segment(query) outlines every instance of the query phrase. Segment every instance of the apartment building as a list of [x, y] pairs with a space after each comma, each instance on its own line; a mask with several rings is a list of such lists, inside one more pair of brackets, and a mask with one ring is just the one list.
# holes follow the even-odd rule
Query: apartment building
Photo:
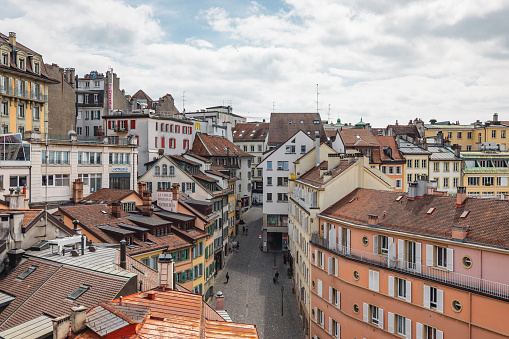
[[[319, 231], [318, 214], [336, 202], [338, 198], [345, 196], [358, 187], [366, 187], [384, 190], [393, 190], [392, 180], [377, 169], [371, 168], [367, 157], [344, 157], [326, 144], [322, 143], [317, 150], [316, 146], [305, 155], [294, 162], [296, 174], [290, 179], [289, 215], [288, 228], [290, 253], [293, 270], [293, 281], [299, 306], [299, 311], [303, 320], [304, 333], [309, 334], [311, 309], [311, 254], [310, 247], [311, 235]], [[326, 239], [329, 235], [328, 230], [324, 230]]]
[[0, 33], [0, 133], [4, 134], [11, 133], [19, 133], [23, 135], [25, 131], [38, 131], [45, 134], [47, 126], [43, 122], [47, 120], [48, 102], [48, 86], [59, 82], [49, 77], [41, 55], [16, 41], [16, 32], [9, 32], [9, 36]]
[[139, 145], [139, 160], [136, 164], [138, 173], [144, 173], [146, 169], [144, 165], [158, 158], [163, 154], [179, 155], [191, 149], [195, 134], [194, 123], [189, 121], [159, 115], [150, 110], [144, 110], [139, 113], [120, 112], [120, 111], [109, 113], [103, 117], [105, 122], [106, 130], [106, 136], [112, 143], [119, 138], [134, 137]]
[[486, 197], [490, 198], [497, 197], [501, 197], [509, 194], [509, 152], [492, 150], [490, 151], [483, 151], [461, 152], [461, 156], [464, 161], [464, 166], [462, 170], [462, 184], [467, 190], [468, 196]]
[[60, 83], [50, 85], [48, 88], [48, 114], [47, 121], [48, 133], [64, 135], [72, 130], [76, 130], [76, 86], [75, 69], [59, 67], [58, 65], [53, 63], [54, 64], [45, 64], [47, 75]]
[[373, 149], [372, 163], [372, 167], [376, 168], [394, 180], [395, 191], [404, 191], [403, 183], [404, 181], [404, 168], [406, 163], [405, 159], [400, 153], [394, 138], [391, 136], [374, 136], [379, 145], [379, 149]]
[[316, 113], [272, 113], [270, 117], [269, 132], [267, 143], [268, 150], [280, 146], [299, 131], [302, 131], [314, 141], [318, 135], [321, 142], [325, 142], [327, 138], [321, 119], [320, 114]]
[[355, 151], [361, 154], [366, 157], [373, 163], [373, 154], [379, 150], [380, 146], [377, 140], [370, 130], [361, 128], [354, 128], [352, 129], [345, 129], [339, 130], [340, 138], [336, 138], [336, 144], [338, 141], [344, 143], [340, 147], [345, 149], [345, 151]]
[[213, 123], [219, 125], [224, 122], [228, 122], [234, 127], [239, 123], [246, 123], [246, 118], [239, 115], [233, 113], [233, 107], [229, 106], [219, 106], [209, 107], [205, 109], [201, 109], [194, 112], [184, 112], [184, 115], [186, 118], [199, 120], [203, 121], [212, 120]]
[[288, 201], [289, 189], [289, 180], [296, 174], [294, 162], [306, 154], [313, 146], [313, 140], [303, 131], [299, 130], [286, 141], [279, 146], [268, 151], [265, 157], [257, 168], [262, 168], [264, 188], [263, 209], [263, 251], [281, 250], [288, 251], [288, 221], [289, 205]]
[[397, 142], [399, 151], [407, 163], [404, 167], [403, 176], [403, 191], [407, 193], [409, 183], [416, 181], [420, 175], [429, 175], [429, 163], [431, 152], [426, 149], [427, 145], [424, 143], [420, 146], [405, 140], [401, 138], [397, 138], [396, 141]]
[[251, 154], [254, 160], [252, 161], [251, 168], [252, 197], [252, 202], [262, 203], [263, 199], [263, 178], [262, 169], [256, 166], [261, 163], [264, 156], [263, 154], [267, 149], [267, 142], [269, 123], [261, 122], [263, 123], [256, 122], [252, 123], [240, 123], [236, 125], [232, 132], [233, 134], [233, 143], [246, 152]]
[[[509, 277], [504, 273], [509, 265], [508, 254], [509, 244], [500, 227], [508, 217], [508, 202], [489, 199], [467, 198], [465, 187], [458, 187], [457, 197], [437, 195], [423, 181], [423, 187], [415, 186], [407, 193], [362, 189], [355, 190], [318, 215], [321, 230], [311, 236], [311, 251], [313, 256], [311, 272], [312, 282], [311, 306], [312, 310], [311, 335], [315, 338], [392, 338], [397, 337], [427, 339], [434, 338], [501, 338], [509, 335], [509, 328], [504, 316], [509, 310]], [[333, 238], [325, 239], [325, 230], [333, 234]], [[430, 193], [417, 198], [420, 190]]]
[[446, 192], [451, 195], [456, 194], [458, 187], [462, 186], [461, 180], [462, 160], [459, 147], [454, 149], [440, 145], [428, 145], [427, 150], [431, 152], [429, 160], [429, 178], [436, 182], [436, 188], [441, 191]]

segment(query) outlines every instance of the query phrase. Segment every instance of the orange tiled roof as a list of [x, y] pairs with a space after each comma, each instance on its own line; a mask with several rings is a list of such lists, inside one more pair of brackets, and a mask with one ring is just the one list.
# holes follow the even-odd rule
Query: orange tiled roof
[[379, 145], [373, 134], [369, 130], [365, 129], [344, 129], [340, 131], [340, 134], [344, 143], [346, 148], [370, 147], [378, 147]]
[[[309, 184], [316, 185], [320, 186], [324, 184], [324, 178], [325, 174], [323, 175], [320, 174], [320, 170], [327, 169], [328, 167], [328, 161], [323, 161], [319, 166], [315, 166], [302, 175], [298, 180], [309, 183]], [[354, 161], [350, 161], [345, 159], [340, 161], [340, 163], [335, 167], [327, 174], [334, 178], [343, 172], [353, 164], [356, 162]]]
[[91, 201], [95, 203], [103, 203], [109, 205], [111, 205], [113, 202], [120, 201], [125, 198], [132, 194], [136, 195], [141, 201], [142, 199], [136, 191], [132, 190], [116, 189], [107, 188], [103, 188], [84, 198], [82, 202], [87, 201]]
[[253, 122], [251, 123], [239, 123], [232, 129], [233, 137], [233, 141], [264, 141], [268, 133], [269, 127], [269, 123], [261, 123]]
[[221, 157], [230, 156], [251, 157], [253, 156], [243, 151], [237, 146], [232, 143], [228, 139], [217, 136], [210, 136], [206, 134], [197, 133], [194, 140], [193, 145], [193, 153], [206, 157], [213, 156], [223, 156]]
[[[405, 159], [401, 155], [398, 149], [395, 139], [391, 136], [374, 136], [380, 146], [378, 149], [373, 150], [373, 163], [399, 162], [405, 162]], [[384, 150], [384, 147], [390, 147], [391, 150], [392, 160]]]
[[[464, 204], [460, 207], [456, 207], [456, 197], [448, 196], [426, 195], [422, 198], [417, 198], [412, 201], [407, 199], [407, 193], [362, 189], [357, 189], [321, 213], [323, 215], [364, 225], [368, 225], [368, 214], [379, 216], [379, 227], [404, 232], [425, 235], [445, 239], [451, 239], [451, 226], [470, 226], [470, 232], [467, 238], [467, 243], [491, 246], [509, 249], [509, 228], [505, 226], [509, 223], [509, 201], [505, 200], [472, 198], [467, 198]], [[471, 211], [463, 220], [459, 218], [464, 211]], [[425, 214], [431, 207], [437, 209], [430, 215]], [[395, 201], [399, 196], [404, 197], [399, 201]]]

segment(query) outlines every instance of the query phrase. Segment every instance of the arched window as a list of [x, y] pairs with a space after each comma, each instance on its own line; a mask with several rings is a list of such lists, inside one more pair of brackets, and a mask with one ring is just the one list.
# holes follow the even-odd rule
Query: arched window
[[174, 166], [170, 166], [169, 169], [169, 175], [171, 176], [175, 176], [175, 170]]
[[168, 174], [168, 166], [165, 164], [163, 164], [162, 167], [162, 174], [163, 176], [167, 176]]
[[160, 172], [160, 168], [159, 166], [155, 166], [154, 173], [154, 175], [158, 176], [162, 174]]

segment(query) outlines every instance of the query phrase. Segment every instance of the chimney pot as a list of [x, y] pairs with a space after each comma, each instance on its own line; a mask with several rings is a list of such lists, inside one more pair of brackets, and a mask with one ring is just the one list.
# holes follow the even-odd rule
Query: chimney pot
[[112, 213], [113, 217], [118, 218], [122, 217], [121, 216], [121, 209], [120, 205], [121, 205], [120, 201], [117, 201], [112, 203]]
[[86, 328], [85, 324], [86, 316], [86, 311], [87, 309], [83, 306], [78, 306], [76, 307], [72, 307], [71, 310], [71, 328], [73, 333], [78, 333], [82, 331]]
[[452, 240], [462, 242], [466, 242], [468, 233], [470, 232], [469, 226], [465, 227], [461, 226], [452, 226], [452, 236], [451, 234]]
[[174, 263], [171, 254], [160, 254], [158, 260], [158, 265], [159, 285], [165, 288], [167, 287], [171, 289], [174, 285]]
[[466, 191], [466, 187], [458, 187], [457, 190], [457, 198], [456, 207], [461, 207], [464, 203], [466, 201], [467, 195]]
[[154, 300], [155, 298], [155, 292], [151, 291], [147, 293], [147, 298], [151, 300]]
[[368, 216], [368, 225], [373, 226], [379, 225], [378, 224], [378, 215], [374, 215], [370, 214]]
[[71, 325], [71, 319], [70, 315], [65, 315], [67, 316], [63, 316], [52, 319], [53, 329], [53, 339], [63, 339], [68, 337], [70, 325]]

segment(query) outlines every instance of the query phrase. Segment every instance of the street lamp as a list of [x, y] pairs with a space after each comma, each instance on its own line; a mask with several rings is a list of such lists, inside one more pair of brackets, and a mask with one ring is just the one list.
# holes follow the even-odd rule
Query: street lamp
[[284, 301], [283, 296], [284, 288], [282, 285], [281, 289], [282, 295], [282, 310], [281, 308], [282, 312], [282, 317], [284, 315], [283, 310], [284, 310], [283, 307], [283, 299]]

